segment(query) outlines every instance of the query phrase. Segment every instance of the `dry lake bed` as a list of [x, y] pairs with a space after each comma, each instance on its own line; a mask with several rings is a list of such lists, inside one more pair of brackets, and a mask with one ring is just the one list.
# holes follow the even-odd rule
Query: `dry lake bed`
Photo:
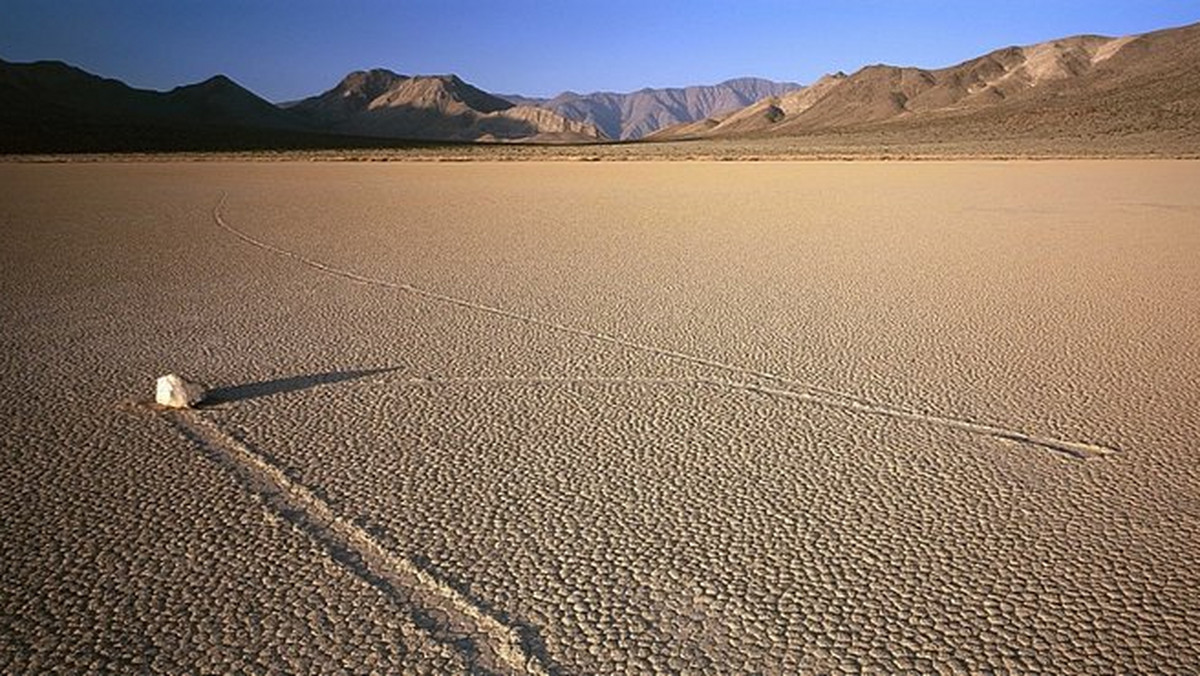
[[[190, 163], [0, 164], [0, 673], [638, 673], [1192, 673], [1200, 657], [1200, 162], [1124, 161], [689, 163]], [[175, 413], [150, 407], [155, 376], [180, 372], [211, 387], [207, 406]]]

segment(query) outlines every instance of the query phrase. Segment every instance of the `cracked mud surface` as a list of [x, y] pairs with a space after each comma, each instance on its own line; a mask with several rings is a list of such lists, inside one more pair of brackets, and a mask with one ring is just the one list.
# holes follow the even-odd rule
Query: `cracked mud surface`
[[[0, 166], [9, 197], [0, 204], [0, 346], [3, 356], [0, 555], [0, 672], [492, 673], [1183, 672], [1200, 662], [1200, 425], [1200, 204], [1194, 193], [1200, 165], [1186, 162], [1102, 162], [335, 166], [272, 164]], [[224, 400], [191, 413], [159, 413], [142, 405], [156, 376], [175, 369], [216, 387]]]

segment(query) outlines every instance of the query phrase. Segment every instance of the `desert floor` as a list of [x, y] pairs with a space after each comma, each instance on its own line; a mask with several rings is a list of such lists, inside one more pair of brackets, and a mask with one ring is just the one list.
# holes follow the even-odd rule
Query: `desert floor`
[[[908, 672], [1187, 673], [1200, 662], [1200, 162], [1129, 161], [756, 163], [240, 163], [0, 164], [0, 673], [749, 673]], [[151, 408], [154, 377], [174, 370], [214, 387], [210, 405], [187, 413]]]

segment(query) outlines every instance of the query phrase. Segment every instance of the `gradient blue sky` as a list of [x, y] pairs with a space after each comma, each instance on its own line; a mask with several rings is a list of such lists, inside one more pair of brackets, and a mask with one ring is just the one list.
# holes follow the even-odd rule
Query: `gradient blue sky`
[[583, 92], [712, 83], [744, 74], [807, 83], [825, 73], [879, 62], [930, 67], [950, 65], [996, 48], [1082, 33], [1131, 34], [1200, 21], [1200, 0], [1142, 0], [834, 1], [732, 0], [720, 2], [685, 1], [469, 0], [417, 1], [203, 0], [0, 0], [0, 58], [11, 61], [58, 59], [138, 87], [165, 89], [224, 73], [268, 99], [278, 101], [302, 97], [328, 89], [350, 70], [381, 66], [406, 74], [454, 73], [492, 92], [551, 95], [567, 89]]

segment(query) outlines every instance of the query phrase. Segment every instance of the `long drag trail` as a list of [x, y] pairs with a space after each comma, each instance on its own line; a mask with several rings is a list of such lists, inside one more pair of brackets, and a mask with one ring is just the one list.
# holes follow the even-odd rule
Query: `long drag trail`
[[436, 640], [455, 646], [474, 667], [486, 673], [541, 676], [549, 673], [516, 628], [508, 626], [452, 587], [408, 559], [381, 546], [370, 534], [334, 512], [326, 502], [247, 446], [224, 432], [201, 413], [193, 411], [167, 412], [168, 419], [184, 437], [202, 446], [210, 455], [237, 475], [277, 514], [294, 524], [327, 549], [345, 566], [383, 592], [399, 605], [410, 609], [414, 620]]
[[1031, 445], [1063, 454], [1073, 459], [1084, 459], [1116, 453], [1117, 449], [1102, 445], [1050, 438], [977, 421], [925, 412], [910, 407], [893, 405], [867, 400], [852, 394], [792, 379], [782, 375], [719, 361], [696, 355], [642, 343], [615, 335], [558, 323], [514, 311], [432, 291], [404, 282], [377, 278], [338, 268], [256, 238], [230, 225], [221, 214], [228, 197], [224, 192], [211, 213], [216, 225], [244, 242], [270, 253], [290, 259], [329, 275], [362, 284], [400, 291], [433, 301], [452, 305], [567, 334], [573, 335], [683, 362], [712, 368], [736, 375], [771, 382], [789, 389], [711, 379], [699, 381], [709, 384], [827, 406], [919, 422]]

